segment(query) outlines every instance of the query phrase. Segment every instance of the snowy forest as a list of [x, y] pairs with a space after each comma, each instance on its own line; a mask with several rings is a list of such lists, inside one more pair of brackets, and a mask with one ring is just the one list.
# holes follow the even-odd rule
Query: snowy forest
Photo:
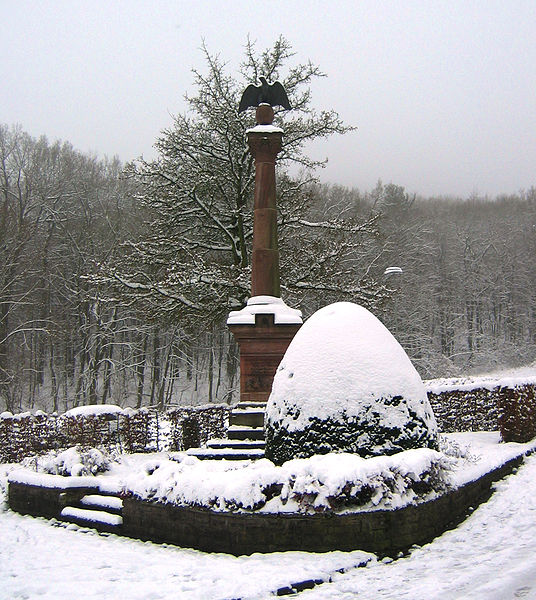
[[283, 82], [294, 109], [275, 118], [286, 134], [277, 172], [282, 294], [288, 305], [301, 309], [306, 317], [330, 301], [349, 300], [366, 306], [383, 321], [403, 346], [423, 378], [457, 375], [526, 364], [536, 359], [536, 188], [501, 197], [427, 198], [408, 193], [400, 184], [379, 182], [371, 191], [318, 182], [319, 164], [307, 157], [307, 143], [349, 130], [335, 111], [316, 111], [312, 106], [310, 83], [323, 74], [311, 63], [287, 66], [293, 55], [287, 42], [280, 38], [273, 48], [259, 53], [248, 43], [239, 78], [228, 74], [224, 65], [205, 49], [207, 73], [194, 72], [196, 91], [187, 97], [189, 112], [177, 116], [155, 143], [157, 159], [127, 163], [80, 153], [70, 143], [32, 137], [20, 126], [0, 125], [0, 409], [15, 412], [33, 407], [58, 412], [81, 404], [112, 403], [133, 407], [232, 401], [238, 397], [238, 351], [224, 323], [229, 311], [242, 307], [248, 297], [254, 168], [243, 134], [252, 124], [251, 114], [238, 114], [238, 99], [245, 82], [255, 81], [260, 72]]

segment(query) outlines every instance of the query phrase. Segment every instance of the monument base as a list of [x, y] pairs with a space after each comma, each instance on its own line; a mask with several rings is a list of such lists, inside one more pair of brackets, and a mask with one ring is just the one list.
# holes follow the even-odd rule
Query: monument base
[[266, 403], [271, 392], [273, 380], [276, 370], [294, 336], [301, 326], [302, 322], [300, 311], [287, 307], [280, 298], [268, 296], [258, 296], [250, 299], [247, 306], [243, 310], [231, 312], [227, 323], [238, 344], [240, 353], [240, 402], [255, 403]]

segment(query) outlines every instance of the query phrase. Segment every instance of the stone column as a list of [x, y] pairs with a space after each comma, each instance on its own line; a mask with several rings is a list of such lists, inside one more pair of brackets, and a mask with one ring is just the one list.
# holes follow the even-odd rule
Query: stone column
[[282, 130], [272, 125], [273, 111], [269, 105], [261, 105], [257, 110], [257, 126], [247, 132], [249, 149], [255, 160], [254, 224], [253, 237], [251, 285], [252, 283], [252, 296], [260, 296], [264, 295], [276, 297], [280, 296], [279, 254], [278, 250], [275, 165], [277, 155], [280, 151], [282, 146]]
[[240, 348], [240, 401], [250, 403], [265, 403], [269, 397], [275, 372], [289, 344], [302, 323], [301, 312], [287, 307], [280, 297], [279, 253], [278, 249], [275, 165], [276, 157], [282, 146], [282, 130], [272, 125], [274, 115], [272, 107], [263, 103], [257, 108], [256, 119], [258, 124], [247, 132], [250, 151], [255, 160], [254, 220], [251, 281], [252, 296], [243, 310], [230, 312], [227, 323]]

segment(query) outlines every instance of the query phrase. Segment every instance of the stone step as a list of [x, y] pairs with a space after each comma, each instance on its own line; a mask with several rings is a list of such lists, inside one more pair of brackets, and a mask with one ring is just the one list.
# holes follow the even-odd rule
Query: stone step
[[91, 509], [97, 511], [109, 512], [111, 513], [120, 515], [122, 511], [123, 505], [122, 499], [116, 496], [99, 494], [90, 494], [82, 497], [78, 504], [80, 508]]
[[264, 440], [264, 431], [263, 427], [249, 427], [238, 425], [231, 425], [228, 429], [227, 435], [229, 439], [238, 440]]
[[263, 427], [264, 423], [264, 411], [254, 408], [248, 408], [244, 409], [235, 409], [231, 412], [230, 419], [230, 425], [241, 425], [251, 427]]
[[212, 439], [207, 442], [207, 448], [219, 449], [224, 448], [240, 449], [244, 450], [251, 449], [264, 449], [265, 445], [265, 440], [242, 440], [220, 439]]
[[230, 447], [228, 448], [192, 448], [187, 451], [188, 455], [196, 457], [201, 460], [257, 460], [264, 457], [264, 449], [239, 449]]
[[66, 506], [61, 510], [60, 519], [66, 522], [70, 522], [82, 526], [95, 529], [99, 531], [119, 533], [123, 522], [122, 516], [101, 510], [92, 510], [71, 506]]

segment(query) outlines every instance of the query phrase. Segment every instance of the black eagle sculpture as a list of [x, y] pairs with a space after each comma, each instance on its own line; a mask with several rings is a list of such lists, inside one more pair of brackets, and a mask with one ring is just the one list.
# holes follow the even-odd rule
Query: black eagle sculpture
[[286, 109], [292, 109], [285, 90], [281, 83], [277, 81], [272, 84], [269, 83], [264, 76], [260, 76], [261, 85], [258, 86], [251, 84], [244, 90], [239, 106], [239, 113], [251, 107], [257, 107], [263, 103], [269, 104], [271, 106], [280, 106]]

